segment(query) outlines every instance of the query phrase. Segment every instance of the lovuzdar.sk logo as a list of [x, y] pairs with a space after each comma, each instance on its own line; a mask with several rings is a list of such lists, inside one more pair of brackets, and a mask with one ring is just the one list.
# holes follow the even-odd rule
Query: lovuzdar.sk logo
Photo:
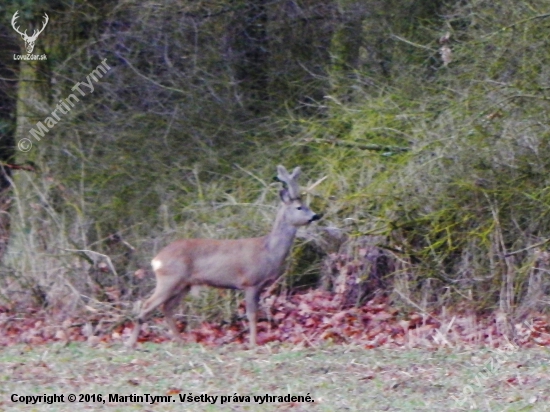
[[49, 21], [48, 15], [44, 12], [42, 28], [38, 30], [36, 29], [34, 30], [32, 35], [30, 37], [27, 33], [27, 30], [21, 32], [17, 23], [18, 15], [19, 11], [16, 11], [12, 18], [11, 23], [14, 30], [21, 36], [25, 43], [25, 47], [28, 54], [24, 55], [14, 54], [14, 60], [47, 60], [47, 56], [45, 54], [39, 55], [32, 54], [35, 46], [35, 43], [38, 37], [44, 30]]

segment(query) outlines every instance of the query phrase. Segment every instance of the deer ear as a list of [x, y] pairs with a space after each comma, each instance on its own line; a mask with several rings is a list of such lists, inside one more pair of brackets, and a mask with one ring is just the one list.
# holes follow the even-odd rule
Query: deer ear
[[292, 201], [289, 193], [287, 189], [281, 189], [279, 193], [281, 201], [286, 204], [288, 204]]
[[291, 179], [295, 180], [300, 176], [301, 172], [301, 171], [300, 167], [296, 167], [293, 171], [291, 175], [290, 174]]

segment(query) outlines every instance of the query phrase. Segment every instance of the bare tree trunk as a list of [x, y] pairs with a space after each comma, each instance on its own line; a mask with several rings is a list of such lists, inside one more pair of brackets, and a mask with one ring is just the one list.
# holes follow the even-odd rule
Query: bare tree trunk
[[334, 77], [335, 82], [334, 87], [345, 96], [348, 92], [348, 81], [359, 67], [360, 48], [363, 40], [363, 22], [366, 16], [366, 6], [365, 2], [354, 0], [339, 0], [339, 22], [333, 35], [330, 48], [332, 59], [330, 70]]
[[0, 59], [0, 173], [0, 262], [3, 259], [10, 236], [11, 175], [11, 169], [4, 166], [13, 162], [15, 154], [15, 139], [14, 135], [16, 127], [16, 91], [18, 71], [18, 63], [10, 57], [15, 53], [19, 52], [19, 46], [15, 42], [13, 38], [12, 32], [8, 26], [0, 25], [0, 41], [8, 58], [4, 59]]
[[235, 37], [235, 48], [237, 52], [235, 67], [237, 79], [240, 83], [240, 88], [244, 97], [247, 102], [247, 109], [257, 114], [263, 112], [263, 103], [267, 101], [269, 96], [267, 92], [268, 84], [269, 45], [266, 27], [268, 20], [266, 6], [266, 0], [250, 0], [244, 15], [244, 21], [240, 22], [238, 30]]
[[[16, 93], [16, 121], [14, 133], [15, 159], [18, 164], [33, 163], [39, 163], [39, 149], [43, 146], [48, 135], [42, 140], [37, 139], [30, 134], [32, 128], [36, 129], [37, 122], [44, 120], [46, 114], [50, 114], [49, 103], [49, 67], [47, 61], [22, 61], [19, 64], [18, 79]], [[17, 209], [24, 214], [17, 217], [25, 227], [28, 223], [25, 218], [28, 208], [35, 201], [28, 201], [35, 196], [28, 177], [28, 172], [22, 171], [15, 173], [13, 181], [17, 188], [18, 201], [21, 207]], [[42, 37], [38, 38], [33, 54], [40, 55], [45, 53], [45, 45], [49, 37], [43, 33]], [[27, 54], [24, 43], [17, 37], [16, 39], [19, 46], [18, 54]], [[12, 237], [14, 242], [18, 233], [12, 233]], [[11, 196], [15, 193], [10, 191]]]
[[358, 69], [360, 47], [362, 42], [363, 34], [363, 21], [366, 15], [366, 6], [364, 2], [353, 0], [341, 0], [339, 5], [340, 13], [340, 21], [332, 39], [331, 50], [333, 69], [340, 71], [348, 71]]

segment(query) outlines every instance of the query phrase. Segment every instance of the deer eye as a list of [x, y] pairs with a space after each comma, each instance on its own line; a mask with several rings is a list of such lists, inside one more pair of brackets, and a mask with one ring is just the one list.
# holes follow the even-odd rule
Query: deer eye
[[299, 206], [295, 209], [299, 210], [302, 210], [302, 206]]

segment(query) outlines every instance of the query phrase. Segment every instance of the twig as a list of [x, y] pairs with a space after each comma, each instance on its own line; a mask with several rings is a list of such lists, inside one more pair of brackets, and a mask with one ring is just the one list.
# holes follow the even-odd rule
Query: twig
[[334, 140], [315, 138], [307, 139], [308, 142], [333, 144], [346, 147], [355, 148], [362, 150], [385, 151], [406, 152], [410, 150], [409, 148], [396, 146], [389, 146], [377, 144], [349, 142], [340, 140]]
[[314, 183], [305, 189], [306, 192], [310, 192], [317, 186], [321, 183], [328, 178], [328, 175], [325, 175], [325, 176], [318, 180]]
[[261, 183], [264, 187], [268, 187], [268, 186], [265, 181], [251, 172], [245, 169], [238, 165], [239, 164], [234, 163], [234, 166], [243, 172], [247, 174], [255, 179]]
[[118, 277], [118, 275], [111, 260], [109, 256], [95, 251], [90, 250], [68, 249], [61, 249], [65, 251], [78, 253], [82, 256], [87, 260], [93, 264], [97, 262], [93, 259], [91, 258], [86, 254], [91, 253], [89, 254], [100, 256], [106, 259], [108, 265], [113, 274]]
[[422, 45], [411, 41], [401, 37], [394, 34], [392, 34], [391, 37], [397, 40], [401, 41], [414, 47], [420, 48], [426, 50], [427, 50], [433, 53], [437, 53], [437, 50], [435, 50], [427, 46]]
[[22, 170], [36, 172], [37, 170], [36, 165], [33, 164], [35, 163], [29, 162], [26, 164], [12, 164], [0, 163], [0, 167], [15, 170]]
[[125, 58], [118, 53], [117, 52], [117, 57], [124, 61], [133, 72], [144, 79], [157, 86], [164, 89], [183, 94], [187, 93], [184, 90], [178, 89], [171, 87], [163, 85], [152, 79], [143, 74], [136, 68]]
[[439, 316], [436, 316], [427, 312], [427, 311], [417, 304], [403, 294], [397, 289], [393, 290], [404, 300], [411, 305], [417, 308], [424, 316], [433, 318], [434, 319], [442, 323], [442, 320], [437, 317]]
[[537, 247], [542, 246], [549, 242], [550, 242], [550, 239], [546, 239], [542, 241], [533, 245], [527, 247], [516, 251], [506, 253], [504, 256], [507, 257], [524, 252]]
[[545, 18], [550, 17], [550, 13], [546, 13], [544, 14], [538, 15], [523, 19], [513, 23], [498, 30], [488, 34], [487, 35], [482, 37], [483, 39], [487, 39], [499, 33], [507, 30], [521, 24], [526, 23], [533, 20]]

